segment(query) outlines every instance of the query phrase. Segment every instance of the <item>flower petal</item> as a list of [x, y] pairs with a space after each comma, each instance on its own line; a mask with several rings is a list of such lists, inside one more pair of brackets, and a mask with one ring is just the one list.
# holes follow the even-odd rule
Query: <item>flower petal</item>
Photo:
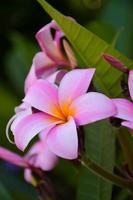
[[121, 123], [122, 125], [131, 129], [133, 129], [133, 122], [127, 121], [125, 121]]
[[46, 143], [41, 142], [41, 146], [40, 151], [37, 157], [36, 162], [36, 167], [40, 167], [42, 170], [47, 171], [48, 171], [54, 168], [58, 161], [58, 157], [51, 151]]
[[33, 182], [33, 178], [31, 169], [28, 169], [28, 168], [24, 170], [24, 178], [28, 183], [32, 184]]
[[28, 167], [28, 164], [24, 158], [18, 155], [17, 154], [10, 151], [2, 147], [0, 147], [0, 159], [6, 160], [7, 161], [18, 166], [26, 168], [24, 167]]
[[[27, 155], [27, 159], [29, 156], [29, 160], [30, 164], [36, 167], [38, 167], [45, 171], [48, 171], [52, 169], [57, 163], [58, 159], [56, 155], [52, 152], [50, 150], [46, 142], [47, 141], [43, 141], [41, 140], [39, 141], [33, 145]], [[31, 156], [31, 160], [30, 158]]]
[[47, 136], [50, 131], [55, 125], [54, 123], [52, 127], [52, 125], [44, 130], [40, 132], [39, 136], [40, 140], [45, 141], [47, 137]]
[[67, 72], [66, 70], [59, 70], [53, 73], [47, 77], [47, 80], [52, 83], [56, 83], [58, 86], [60, 83], [60, 82], [64, 76]]
[[[60, 40], [64, 34], [61, 31], [55, 22], [56, 21], [52, 21], [52, 22], [46, 25], [37, 32], [36, 37], [37, 40], [42, 50], [43, 51], [54, 61], [58, 64], [68, 64], [67, 60], [65, 58], [62, 51], [61, 52], [61, 47]], [[51, 29], [52, 27], [55, 31], [55, 35], [54, 40], [51, 33]]]
[[73, 102], [70, 107], [69, 110], [69, 115], [73, 116], [77, 124], [78, 125], [82, 125], [98, 121], [99, 120], [103, 120], [101, 119], [107, 118], [116, 114], [116, 109], [113, 103], [109, 98], [102, 94], [95, 92], [90, 92], [84, 95], [83, 95], [74, 101]]
[[55, 153], [57, 156], [68, 159], [73, 159], [77, 158], [78, 154], [78, 139], [76, 127], [75, 123], [72, 117], [70, 117], [69, 121], [63, 124], [59, 125], [58, 125], [51, 130], [48, 135], [47, 140], [48, 145], [53, 153]]
[[53, 73], [56, 69], [55, 63], [43, 52], [40, 52], [38, 53], [34, 56], [32, 65], [27, 77], [25, 81], [25, 91], [26, 93], [28, 89], [34, 84], [37, 79], [41, 78], [45, 79], [46, 78]]
[[56, 117], [62, 118], [62, 112], [61, 114], [60, 109], [58, 105], [58, 96], [57, 92], [58, 90], [57, 86], [53, 84], [46, 80], [39, 80], [30, 88], [29, 89], [23, 101], [28, 103], [33, 107], [39, 110], [52, 115]]
[[24, 150], [32, 138], [36, 135], [41, 131], [44, 129], [49, 127], [54, 124], [58, 124], [58, 121], [54, 120], [56, 119], [46, 114], [42, 113], [36, 113], [27, 116], [20, 121], [17, 125], [14, 130], [14, 134], [15, 142], [19, 149]]
[[44, 151], [39, 154], [36, 161], [36, 167], [40, 167], [42, 170], [47, 171], [51, 170], [55, 167], [58, 162], [58, 158], [52, 151], [47, 148], [45, 148]]
[[133, 70], [130, 70], [129, 73], [128, 83], [130, 95], [133, 101]]
[[133, 121], [133, 103], [132, 103], [129, 101], [125, 99], [113, 99], [113, 103], [114, 103], [117, 109], [117, 113], [116, 113], [115, 117], [125, 120], [129, 121]]
[[94, 68], [90, 69], [76, 69], [69, 72], [65, 75], [61, 81], [59, 88], [59, 102], [63, 112], [66, 113], [67, 113], [69, 105], [70, 105], [73, 100], [82, 95], [86, 92], [88, 88], [94, 74], [95, 70]]
[[30, 106], [28, 104], [24, 103], [21, 104], [17, 107], [16, 107], [15, 111], [16, 109], [16, 115], [14, 116], [16, 116], [11, 125], [11, 130], [14, 134], [14, 130], [17, 125], [22, 119], [31, 114], [32, 114], [32, 110]]

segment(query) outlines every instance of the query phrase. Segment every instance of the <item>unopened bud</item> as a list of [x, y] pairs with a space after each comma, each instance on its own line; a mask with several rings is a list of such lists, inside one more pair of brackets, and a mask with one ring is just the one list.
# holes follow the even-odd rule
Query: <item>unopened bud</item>
[[125, 64], [121, 62], [121, 61], [114, 57], [108, 54], [103, 54], [103, 56], [104, 60], [105, 60], [114, 67], [119, 70], [125, 73], [128, 73], [129, 71], [129, 70], [125, 65]]

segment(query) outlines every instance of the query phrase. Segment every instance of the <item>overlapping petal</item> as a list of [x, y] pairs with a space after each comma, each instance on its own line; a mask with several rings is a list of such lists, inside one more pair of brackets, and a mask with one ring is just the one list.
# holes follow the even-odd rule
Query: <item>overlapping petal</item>
[[95, 92], [90, 92], [86, 94], [81, 96], [72, 102], [72, 103], [69, 109], [69, 115], [73, 116], [73, 117], [75, 120], [77, 125], [82, 125], [90, 123], [107, 118], [116, 114], [116, 109], [113, 103], [109, 98], [102, 94]]
[[32, 110], [30, 106], [28, 105], [30, 104], [24, 103], [20, 104], [18, 107], [17, 106], [15, 110], [16, 114], [14, 119], [11, 125], [11, 129], [14, 134], [14, 130], [18, 123], [25, 117], [31, 114], [32, 114]]
[[117, 113], [116, 113], [115, 117], [125, 120], [129, 121], [133, 121], [133, 103], [132, 103], [129, 101], [125, 99], [117, 98], [119, 99], [113, 99], [113, 103], [114, 103], [117, 109]]
[[56, 119], [44, 113], [40, 113], [42, 112], [38, 113], [37, 113], [29, 115], [22, 119], [17, 125], [14, 130], [14, 136], [16, 145], [22, 150], [24, 150], [32, 138], [44, 129], [59, 123]]
[[36, 85], [35, 83], [31, 88], [30, 87], [23, 101], [28, 103], [33, 107], [39, 110], [52, 115], [53, 116], [60, 118], [62, 117], [62, 115], [59, 108], [58, 103], [58, 88], [53, 84], [45, 80], [40, 80], [36, 81]]
[[34, 56], [32, 65], [28, 75], [25, 81], [25, 92], [34, 84], [37, 79], [41, 78], [45, 79], [46, 78], [54, 72], [56, 71], [56, 64], [44, 53], [46, 52], [40, 52], [38, 53]]
[[50, 75], [48, 75], [50, 76], [46, 78], [49, 82], [54, 83], [58, 85], [59, 85], [62, 79], [67, 72], [66, 70], [59, 70], [55, 72]]
[[[29, 157], [29, 162], [36, 167], [40, 168], [45, 171], [49, 171], [50, 170], [57, 164], [58, 160], [57, 156], [52, 152], [50, 150], [46, 142], [41, 140], [39, 141], [33, 145], [29, 152], [28, 151], [27, 157]], [[31, 156], [31, 160], [30, 158]]]
[[62, 157], [68, 159], [76, 159], [78, 155], [78, 138], [77, 134], [76, 125], [72, 117], [70, 117], [68, 121], [69, 122], [63, 123], [65, 124], [58, 125], [52, 129], [49, 133], [47, 138], [47, 142], [50, 148], [50, 150], [54, 152], [57, 156]]
[[72, 71], [67, 73], [61, 81], [60, 83], [59, 90], [59, 102], [63, 112], [66, 114], [68, 110], [69, 105], [71, 104], [73, 100], [82, 95], [86, 92], [88, 88], [94, 74], [95, 70], [94, 68], [90, 69], [76, 69]]

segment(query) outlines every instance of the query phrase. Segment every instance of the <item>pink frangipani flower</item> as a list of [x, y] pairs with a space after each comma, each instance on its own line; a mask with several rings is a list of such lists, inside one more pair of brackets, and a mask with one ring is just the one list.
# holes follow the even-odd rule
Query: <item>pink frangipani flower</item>
[[[28, 89], [36, 80], [41, 79], [45, 79], [49, 78], [49, 80], [54, 81], [55, 81], [57, 73], [63, 71], [61, 70], [57, 71], [59, 67], [61, 69], [65, 68], [65, 70], [69, 68], [73, 68], [77, 66], [76, 60], [74, 56], [74, 54], [72, 50], [65, 40], [64, 50], [63, 51], [62, 44], [62, 39], [64, 36], [64, 34], [57, 25], [55, 21], [52, 21], [37, 32], [36, 37], [37, 40], [40, 46], [42, 51], [36, 54], [33, 60], [33, 62], [29, 73], [26, 79], [25, 84], [25, 91], [29, 90]], [[53, 37], [51, 32], [52, 28], [55, 32]], [[67, 56], [70, 55], [71, 53], [71, 56]]]
[[76, 69], [69, 72], [63, 77], [60, 83], [59, 87], [56, 85], [46, 80], [38, 80], [34, 85], [30, 87], [23, 101], [28, 104], [37, 111], [26, 116], [21, 120], [17, 124], [14, 128], [14, 137], [16, 145], [22, 150], [24, 150], [32, 138], [37, 134], [41, 132], [44, 136], [45, 140], [49, 147], [52, 152], [61, 157], [69, 159], [73, 159], [77, 158], [78, 154], [78, 142], [77, 129], [76, 127], [94, 122], [103, 119], [113, 116], [116, 112], [115, 106], [110, 99], [101, 93], [93, 92], [86, 93], [95, 71], [95, 69], [92, 68], [88, 69]]
[[[130, 101], [126, 99], [118, 98], [114, 99], [113, 98], [113, 102], [117, 108], [117, 112], [115, 116], [116, 117], [121, 119], [124, 120], [121, 124], [124, 126], [129, 127], [127, 128], [133, 129], [133, 103]], [[133, 70], [130, 70], [129, 73], [128, 84], [130, 95], [133, 101]]]

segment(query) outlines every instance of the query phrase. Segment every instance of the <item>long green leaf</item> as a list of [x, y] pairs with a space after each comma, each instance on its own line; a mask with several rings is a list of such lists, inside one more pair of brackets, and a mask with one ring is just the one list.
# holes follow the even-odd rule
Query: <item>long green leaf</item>
[[[112, 130], [112, 128], [109, 122], [107, 121], [102, 121], [86, 126], [85, 130], [86, 132], [85, 138], [86, 144], [86, 150], [89, 157], [94, 160], [108, 170], [111, 171], [113, 170], [114, 162], [114, 150], [115, 144], [114, 146], [115, 140], [115, 135]], [[96, 175], [84, 168], [82, 168], [79, 184], [78, 193], [78, 195], [77, 199], [80, 200], [109, 200], [111, 199], [112, 189], [112, 185], [108, 182], [107, 182], [96, 176]]]
[[76, 22], [65, 16], [59, 12], [50, 5], [44, 0], [37, 0], [49, 15], [56, 21], [63, 31], [70, 42], [73, 46], [75, 50], [79, 55], [84, 63], [84, 67], [94, 67], [97, 69], [95, 77], [95, 84], [106, 94], [112, 97], [116, 97], [120, 95], [121, 94], [120, 81], [121, 77], [121, 73], [117, 70], [112, 68], [111, 66], [101, 59], [101, 55], [105, 52], [110, 54], [116, 57], [122, 61], [123, 61], [130, 69], [133, 64], [133, 62], [116, 50], [110, 45], [100, 38], [88, 30], [86, 29]]

